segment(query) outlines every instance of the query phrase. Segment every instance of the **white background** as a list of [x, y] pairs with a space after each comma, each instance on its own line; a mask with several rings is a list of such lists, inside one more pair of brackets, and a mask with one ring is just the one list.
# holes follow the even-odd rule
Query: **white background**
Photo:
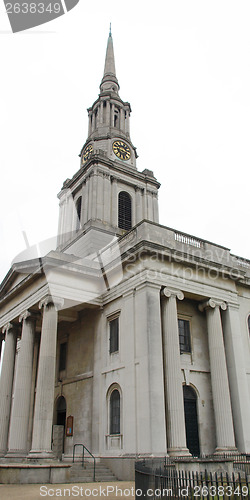
[[250, 117], [250, 1], [212, 0], [156, 0], [152, 3], [138, 0], [115, 1], [107, 0], [81, 1], [72, 11], [52, 22], [25, 32], [12, 35], [2, 0], [0, 0], [0, 41], [1, 64], [0, 95], [1, 168], [0, 223], [1, 252], [0, 257], [0, 281], [5, 276], [14, 257], [25, 248], [22, 230], [26, 233], [30, 245], [57, 234], [58, 202], [57, 195], [65, 179], [72, 176], [79, 169], [80, 161], [78, 155], [87, 137], [87, 109], [97, 97], [102, 76], [110, 21], [112, 26], [117, 71], [121, 98], [132, 103], [131, 138], [139, 154], [137, 166], [140, 171], [146, 168], [151, 169], [162, 185], [159, 194], [160, 223], [231, 248], [232, 253], [249, 258], [249, 173], [250, 151], [249, 147]]

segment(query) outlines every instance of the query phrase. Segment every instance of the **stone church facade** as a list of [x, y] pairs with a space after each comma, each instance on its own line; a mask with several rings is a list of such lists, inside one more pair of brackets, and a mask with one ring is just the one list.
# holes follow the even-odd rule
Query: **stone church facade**
[[53, 452], [61, 445], [64, 459], [72, 456], [74, 444], [83, 443], [95, 456], [104, 457], [218, 454], [228, 452], [250, 453], [250, 347], [249, 343], [250, 291], [250, 262], [231, 254], [228, 249], [158, 224], [158, 190], [160, 185], [151, 170], [138, 171], [136, 165], [137, 153], [130, 137], [130, 104], [120, 99], [115, 67], [112, 37], [110, 33], [108, 40], [104, 72], [98, 98], [88, 110], [89, 124], [88, 137], [81, 151], [80, 169], [72, 178], [65, 181], [59, 194], [60, 208], [57, 248], [41, 259], [31, 257], [15, 263], [0, 286], [0, 314], [1, 340], [5, 340], [0, 383], [0, 456], [15, 459], [26, 457], [36, 459], [53, 458]]

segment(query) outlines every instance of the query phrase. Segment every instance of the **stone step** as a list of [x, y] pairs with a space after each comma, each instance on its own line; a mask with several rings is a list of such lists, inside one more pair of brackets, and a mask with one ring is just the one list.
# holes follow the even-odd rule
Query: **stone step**
[[[69, 482], [93, 482], [93, 475], [94, 471], [93, 462], [92, 464], [86, 461], [83, 468], [81, 463], [74, 463], [70, 470], [70, 478]], [[116, 481], [117, 479], [109, 468], [104, 465], [100, 463], [96, 463], [95, 478], [96, 481], [101, 482]]]

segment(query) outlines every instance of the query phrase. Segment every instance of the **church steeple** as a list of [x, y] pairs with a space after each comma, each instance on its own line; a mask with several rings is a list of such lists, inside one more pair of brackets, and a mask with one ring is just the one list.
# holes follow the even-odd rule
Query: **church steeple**
[[154, 222], [158, 222], [158, 209], [157, 192], [160, 185], [154, 176], [152, 170], [146, 169], [142, 172], [138, 172], [136, 166], [137, 153], [130, 137], [130, 118], [131, 108], [129, 102], [124, 102], [118, 94], [119, 86], [116, 75], [113, 42], [112, 35], [110, 30], [107, 45], [103, 77], [100, 86], [100, 94], [88, 111], [89, 123], [88, 136], [82, 148], [80, 155], [81, 159], [80, 168], [72, 178], [66, 180], [59, 195], [60, 201], [59, 244], [62, 248], [66, 243], [72, 254], [79, 251], [86, 255], [93, 253], [92, 242], [96, 250], [108, 244], [111, 236], [123, 234], [144, 219]]
[[[121, 160], [126, 161], [126, 166], [136, 168], [136, 160], [137, 156], [136, 149], [133, 145], [130, 138], [130, 118], [131, 108], [129, 103], [123, 101], [120, 97], [118, 92], [120, 87], [116, 75], [114, 52], [112, 33], [110, 29], [107, 45], [103, 77], [100, 86], [100, 93], [98, 98], [88, 110], [89, 122], [88, 137], [80, 153], [81, 159], [81, 165], [85, 165], [91, 155], [96, 153], [107, 156], [110, 160]], [[121, 144], [117, 144], [123, 148], [119, 157], [113, 145], [115, 140], [122, 142], [126, 140], [125, 150]]]
[[111, 31], [111, 25], [107, 44], [106, 56], [105, 60], [104, 73], [101, 83], [100, 87], [101, 93], [106, 91], [110, 91], [118, 93], [119, 89], [119, 86], [118, 81], [116, 76], [115, 61], [114, 54], [113, 41]]

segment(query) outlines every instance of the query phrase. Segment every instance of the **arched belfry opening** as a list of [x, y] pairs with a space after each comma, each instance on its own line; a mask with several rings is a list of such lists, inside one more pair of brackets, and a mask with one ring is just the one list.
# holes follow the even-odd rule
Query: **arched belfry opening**
[[197, 396], [195, 390], [190, 386], [184, 385], [183, 388], [184, 403], [185, 421], [186, 435], [187, 447], [193, 456], [200, 456], [199, 431], [198, 427], [197, 404]]
[[130, 195], [126, 192], [122, 190], [119, 194], [118, 201], [118, 227], [122, 229], [129, 230], [132, 228], [132, 206], [131, 199]]

